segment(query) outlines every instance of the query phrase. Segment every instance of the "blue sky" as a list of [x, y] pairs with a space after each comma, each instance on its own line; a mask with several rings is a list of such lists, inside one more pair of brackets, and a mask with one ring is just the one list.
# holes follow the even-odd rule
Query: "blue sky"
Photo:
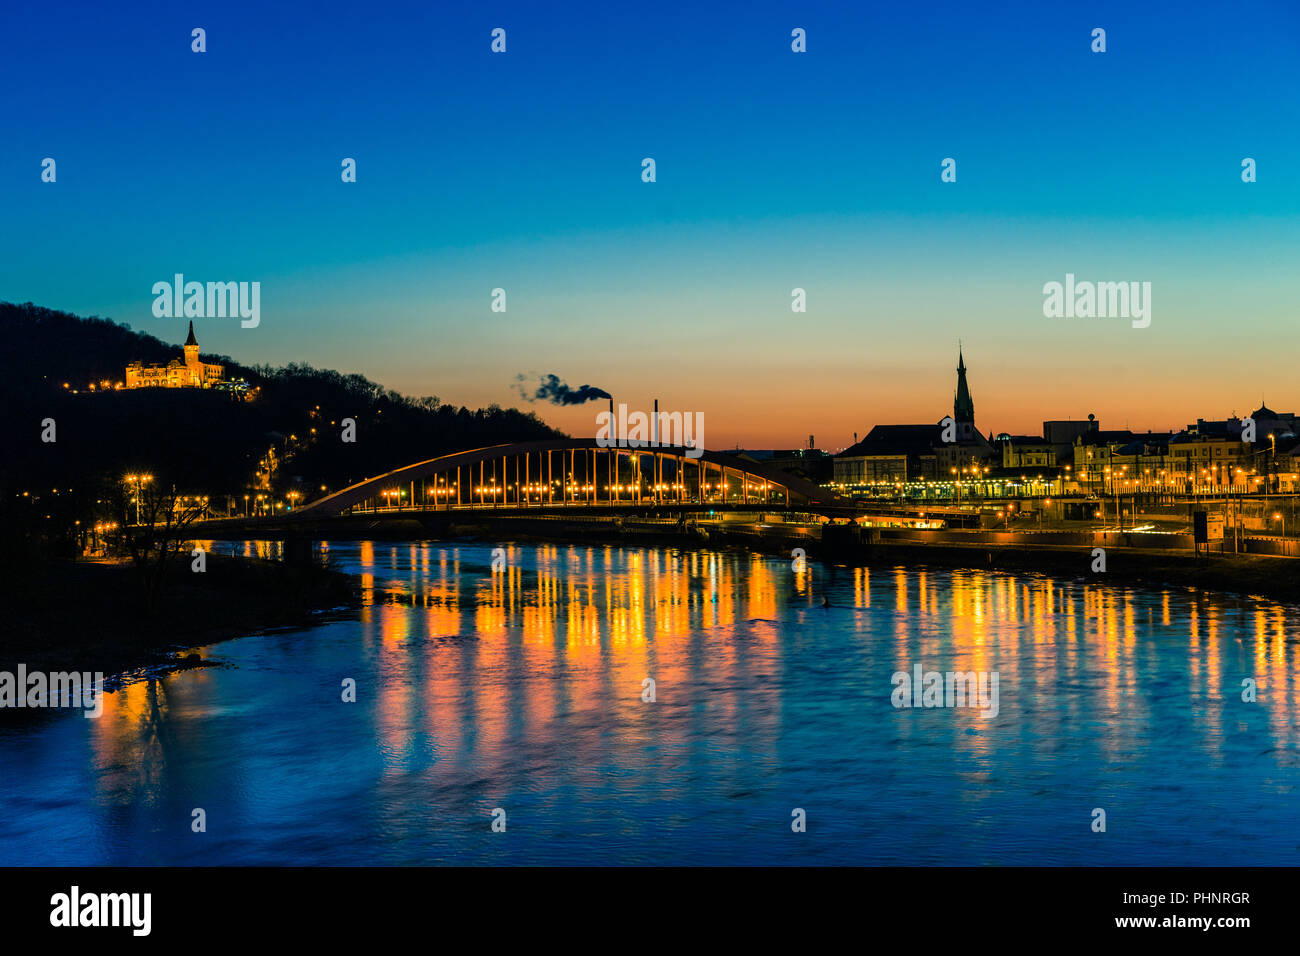
[[[708, 6], [503, 4], [455, 10], [428, 4], [347, 5], [325, 2], [294, 11], [256, 4], [12, 5], [1, 15], [0, 298], [107, 316], [179, 343], [185, 323], [151, 316], [152, 283], [172, 277], [262, 282], [262, 324], [255, 330], [221, 318], [195, 322], [202, 347], [250, 362], [310, 361], [460, 404], [517, 403], [515, 375], [551, 373], [608, 389], [624, 402], [706, 412], [710, 445], [846, 444], [877, 422], [934, 421], [950, 410], [957, 339], [963, 340], [981, 428], [1034, 433], [1042, 419], [1097, 414], [1108, 427], [1163, 428], [1252, 408], [1262, 392], [1274, 408], [1295, 409], [1293, 338], [1300, 150], [1300, 8], [1291, 3], [902, 5], [717, 3]], [[1122, 320], [1045, 320], [1041, 287], [1069, 271], [1083, 278], [1153, 282], [1153, 325], [1138, 331]], [[595, 409], [536, 410], [573, 434], [591, 434]], [[808, 313], [790, 313], [791, 288], [807, 289]], [[940, 183], [940, 160], [957, 159], [958, 182]], [[341, 158], [357, 159], [358, 182], [340, 182]], [[39, 181], [44, 156], [57, 159], [58, 183]], [[1241, 183], [1240, 161], [1257, 159], [1258, 183]], [[492, 28], [507, 29], [507, 53], [489, 51]], [[489, 311], [492, 288], [507, 289], [507, 313]], [[207, 30], [207, 53], [190, 52], [191, 28]], [[792, 28], [806, 29], [808, 53], [790, 52]], [[1107, 52], [1090, 52], [1092, 28], [1107, 29]], [[645, 156], [657, 160], [657, 183], [639, 178]]]

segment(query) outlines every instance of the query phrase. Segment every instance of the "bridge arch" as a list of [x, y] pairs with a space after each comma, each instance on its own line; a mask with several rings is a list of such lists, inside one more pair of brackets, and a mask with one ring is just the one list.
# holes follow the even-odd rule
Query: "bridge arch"
[[801, 509], [841, 503], [841, 498], [811, 482], [735, 455], [670, 446], [615, 448], [601, 447], [594, 438], [542, 441], [497, 445], [427, 459], [365, 480], [295, 509], [291, 516], [305, 520], [349, 513], [579, 507], [662, 506], [763, 506]]

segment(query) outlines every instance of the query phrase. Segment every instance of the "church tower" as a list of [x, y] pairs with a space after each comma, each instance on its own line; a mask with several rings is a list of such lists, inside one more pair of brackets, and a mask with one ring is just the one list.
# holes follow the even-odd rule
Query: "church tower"
[[957, 369], [958, 377], [953, 410], [953, 418], [957, 425], [957, 441], [966, 441], [975, 437], [974, 417], [974, 408], [966, 377], [966, 369], [961, 350], [959, 345], [959, 363]]

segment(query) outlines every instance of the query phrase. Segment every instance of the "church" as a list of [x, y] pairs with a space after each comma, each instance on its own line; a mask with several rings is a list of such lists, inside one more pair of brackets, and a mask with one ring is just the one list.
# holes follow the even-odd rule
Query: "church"
[[164, 388], [202, 388], [211, 386], [222, 379], [225, 368], [219, 364], [203, 363], [199, 357], [199, 348], [191, 321], [189, 325], [189, 333], [183, 347], [183, 359], [174, 359], [165, 365], [144, 365], [139, 362], [130, 363], [125, 370], [125, 388], [159, 387]]
[[958, 377], [952, 417], [955, 424], [955, 440], [948, 442], [941, 440], [935, 447], [937, 462], [937, 478], [943, 480], [963, 469], [978, 465], [986, 465], [994, 460], [1000, 465], [1002, 456], [989, 439], [982, 435], [975, 425], [974, 404], [967, 381], [963, 355], [959, 347]]
[[900, 425], [876, 425], [866, 437], [838, 455], [834, 462], [834, 482], [842, 486], [865, 485], [922, 479], [947, 480], [967, 469], [989, 466], [1000, 460], [1000, 453], [975, 425], [974, 405], [967, 379], [964, 358], [960, 350], [951, 426], [946, 419], [934, 424]]

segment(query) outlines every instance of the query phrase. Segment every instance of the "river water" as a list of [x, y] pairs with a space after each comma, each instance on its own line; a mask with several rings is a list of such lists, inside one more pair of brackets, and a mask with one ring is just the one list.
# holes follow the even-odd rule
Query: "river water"
[[[66, 710], [25, 726], [0, 729], [0, 864], [179, 864], [1292, 864], [1300, 860], [1300, 690], [1295, 671], [1297, 609], [1259, 600], [1020, 574], [895, 568], [847, 569], [746, 554], [599, 546], [507, 545], [497, 574], [490, 544], [332, 542], [325, 548], [366, 587], [367, 605], [301, 629], [252, 636], [199, 649], [211, 666], [128, 684], [107, 697], [99, 720]], [[997, 707], [896, 707], [895, 672], [912, 673], [996, 675]], [[225, 542], [220, 550], [253, 553], [275, 545]], [[1255, 681], [1257, 700], [1243, 701], [1243, 680]], [[207, 831], [193, 832], [194, 810], [203, 809]], [[355, 702], [343, 701], [346, 680], [355, 681]]]

